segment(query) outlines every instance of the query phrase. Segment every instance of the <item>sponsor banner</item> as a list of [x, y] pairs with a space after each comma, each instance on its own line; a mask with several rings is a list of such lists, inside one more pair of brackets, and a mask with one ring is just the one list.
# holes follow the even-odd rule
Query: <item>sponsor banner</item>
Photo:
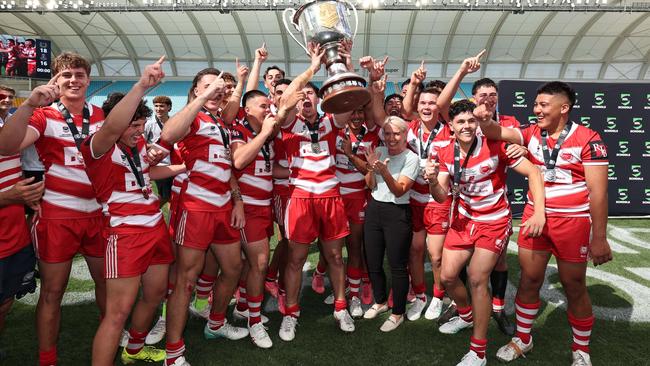
[[[600, 134], [609, 154], [608, 179], [609, 215], [650, 215], [650, 133], [646, 134], [646, 128], [650, 129], [650, 94], [648, 90], [650, 84], [638, 83], [617, 84], [605, 83], [570, 83], [577, 93], [577, 101], [570, 115], [572, 120], [596, 131]], [[503, 80], [499, 84], [499, 112], [504, 115], [513, 115], [523, 124], [536, 122], [533, 110], [537, 89], [544, 82]], [[526, 200], [527, 181], [517, 174], [508, 174], [509, 195], [514, 216], [520, 216]]]

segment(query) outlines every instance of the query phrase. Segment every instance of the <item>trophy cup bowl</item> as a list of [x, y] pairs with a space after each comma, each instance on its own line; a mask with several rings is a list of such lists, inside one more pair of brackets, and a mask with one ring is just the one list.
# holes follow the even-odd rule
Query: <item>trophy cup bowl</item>
[[[317, 0], [303, 5], [297, 10], [290, 8], [285, 9], [283, 16], [284, 25], [291, 37], [308, 53], [306, 43], [311, 42], [318, 43], [326, 52], [327, 60], [325, 64], [328, 72], [328, 78], [323, 84], [320, 90], [322, 101], [321, 108], [326, 112], [335, 114], [348, 112], [367, 104], [370, 99], [370, 94], [366, 88], [366, 82], [364, 78], [347, 70], [344, 59], [338, 54], [338, 43], [343, 40], [351, 40], [355, 39], [358, 22], [357, 11], [353, 4], [345, 0]], [[287, 22], [287, 18], [291, 19], [291, 23], [296, 31], [301, 33], [303, 42], [299, 41], [292, 32]], [[352, 33], [348, 20], [350, 9], [355, 18], [355, 29]]]

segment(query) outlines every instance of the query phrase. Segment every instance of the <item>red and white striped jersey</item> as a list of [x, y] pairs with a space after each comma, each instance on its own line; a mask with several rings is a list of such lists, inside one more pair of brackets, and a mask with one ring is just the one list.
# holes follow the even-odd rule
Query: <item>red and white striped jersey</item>
[[[231, 207], [231, 191], [229, 182], [231, 177], [231, 158], [229, 152], [229, 147], [225, 145], [219, 128], [209, 115], [201, 111], [193, 121], [189, 133], [182, 141], [187, 153], [185, 160], [189, 178], [181, 193], [181, 203], [182, 207], [189, 210], [204, 211], [217, 211], [226, 210]], [[230, 131], [222, 120], [217, 119], [228, 140], [230, 139]]]
[[[462, 172], [459, 185], [460, 191], [458, 202], [458, 213], [473, 220], [487, 222], [501, 219], [510, 215], [510, 208], [506, 193], [506, 168], [515, 168], [524, 158], [512, 159], [507, 157], [505, 151], [505, 142], [489, 140], [482, 136], [477, 136], [477, 144], [474, 151]], [[454, 139], [452, 142], [439, 151], [440, 174], [450, 174], [450, 183], [454, 181]], [[461, 168], [465, 163], [465, 157], [461, 156], [460, 162]]]
[[23, 57], [27, 58], [27, 64], [36, 65], [36, 62], [37, 52], [35, 47], [24, 47], [22, 51]]
[[[440, 149], [450, 144], [452, 133], [447, 123], [439, 120], [433, 130], [439, 130], [434, 138], [428, 144], [430, 133], [423, 130], [423, 125], [419, 118], [410, 122], [407, 136], [408, 148], [417, 154], [420, 160], [420, 167], [423, 173], [427, 158], [435, 156]], [[431, 207], [439, 206], [444, 207], [449, 206], [451, 199], [439, 204], [434, 200], [429, 192], [429, 186], [423, 178], [422, 174], [419, 174], [410, 191], [410, 203], [416, 205], [427, 205]], [[420, 154], [421, 151], [426, 154], [424, 159]]]
[[[176, 207], [175, 203], [179, 198], [180, 193], [184, 184], [189, 177], [186, 171], [175, 176], [172, 182], [170, 202], [171, 202], [170, 207]], [[170, 154], [170, 160], [172, 165], [179, 165], [184, 163], [187, 152], [182, 143], [176, 143], [173, 150]]]
[[136, 147], [141, 165], [145, 186], [152, 192], [148, 198], [144, 197], [136, 177], [127, 159], [127, 154], [131, 154], [130, 149], [121, 150], [116, 144], [102, 156], [96, 157], [92, 151], [91, 144], [93, 134], [82, 143], [81, 150], [86, 166], [87, 173], [102, 205], [104, 216], [108, 218], [111, 230], [117, 230], [121, 232], [139, 232], [143, 228], [152, 228], [159, 224], [163, 218], [160, 210], [158, 197], [151, 190], [151, 184], [149, 176], [149, 166], [145, 158], [147, 154], [146, 144], [142, 135], [138, 141]]
[[[0, 259], [8, 257], [19, 251], [30, 243], [29, 230], [26, 224], [24, 206], [21, 204], [11, 204], [6, 206], [0, 206], [0, 246]], [[20, 154], [9, 156], [4, 156], [0, 155], [0, 192], [8, 191], [18, 182], [22, 179], [22, 174], [20, 158]]]
[[[268, 142], [268, 164], [262, 151], [258, 151], [257, 155], [254, 160], [241, 170], [234, 170], [241, 192], [243, 202], [248, 205], [261, 206], [270, 206], [273, 193], [272, 168], [274, 153], [273, 141]], [[231, 145], [242, 144], [248, 143], [254, 139], [255, 135], [242, 123], [233, 126], [231, 133], [232, 137]]]
[[[541, 169], [545, 179], [545, 202], [547, 216], [564, 217], [589, 217], [589, 194], [585, 179], [584, 166], [591, 165], [608, 165], [608, 159], [607, 148], [598, 133], [578, 123], [572, 123], [571, 128], [560, 148], [555, 167], [555, 181], [548, 181], [542, 150], [541, 129], [536, 124], [532, 124], [528, 127], [518, 130], [522, 133], [523, 143], [529, 150], [528, 159]], [[547, 140], [549, 151], [553, 150], [556, 140], [549, 136]], [[529, 204], [531, 204], [532, 196], [528, 193]]]
[[339, 130], [334, 123], [334, 117], [329, 114], [319, 117], [318, 137], [317, 148], [313, 148], [307, 123], [300, 115], [288, 126], [282, 129], [282, 134], [290, 169], [290, 188], [292, 197], [335, 197], [340, 196], [339, 181], [336, 175], [335, 157], [336, 151], [336, 140]]
[[[42, 212], [42, 217], [62, 219], [67, 218], [85, 218], [95, 216], [101, 216], [101, 207], [86, 173], [82, 156], [75, 143], [73, 135], [56, 105], [36, 109], [30, 119], [29, 127], [35, 130], [39, 135], [35, 145], [45, 169], [45, 190], [41, 204]], [[93, 134], [100, 128], [104, 120], [103, 111], [99, 107], [87, 104], [90, 114], [89, 134]], [[82, 128], [83, 115], [73, 115], [74, 124], [80, 132]]]
[[[282, 134], [280, 131], [273, 142], [274, 152], [274, 159], [275, 163], [284, 168], [289, 168], [288, 160], [285, 147], [284, 146], [284, 142], [282, 139]], [[289, 196], [290, 192], [289, 185], [289, 178], [273, 178], [273, 191], [274, 195], [285, 196]]]
[[341, 184], [340, 191], [342, 195], [355, 198], [365, 198], [367, 194], [367, 188], [364, 176], [357, 169], [345, 154], [342, 148], [343, 140], [349, 138], [352, 144], [353, 149], [357, 147], [355, 155], [366, 162], [365, 154], [371, 147], [376, 148], [380, 143], [378, 132], [379, 128], [375, 127], [369, 131], [365, 125], [361, 127], [365, 133], [359, 142], [358, 136], [351, 132], [347, 128], [339, 130], [337, 138], [336, 163], [336, 175]]

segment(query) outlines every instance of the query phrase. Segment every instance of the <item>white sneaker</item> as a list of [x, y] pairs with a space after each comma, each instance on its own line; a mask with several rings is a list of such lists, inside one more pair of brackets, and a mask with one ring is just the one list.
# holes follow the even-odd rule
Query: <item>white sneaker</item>
[[161, 315], [153, 327], [150, 331], [145, 339], [145, 344], [150, 345], [156, 344], [160, 342], [164, 338], [166, 331], [166, 320]]
[[206, 306], [203, 310], [199, 310], [194, 307], [194, 301], [191, 301], [189, 307], [189, 312], [193, 317], [200, 318], [207, 320], [209, 319], [210, 311], [210, 306]]
[[487, 364], [487, 360], [486, 357], [482, 358], [481, 358], [472, 350], [471, 350], [466, 354], [465, 354], [461, 360], [456, 366], [484, 366]]
[[532, 337], [529, 344], [525, 344], [521, 339], [517, 337], [513, 337], [511, 341], [507, 344], [503, 346], [497, 351], [496, 356], [500, 361], [506, 362], [510, 362], [520, 357], [524, 357], [525, 359], [525, 354], [529, 352], [533, 349]]
[[354, 332], [355, 328], [354, 321], [347, 310], [348, 309], [343, 309], [345, 310], [334, 311], [333, 315], [338, 324], [340, 329], [344, 332]]
[[439, 331], [444, 334], [455, 334], [464, 329], [473, 327], [473, 322], [467, 322], [458, 316], [450, 318], [450, 321], [444, 324], [439, 327]]
[[372, 307], [367, 310], [364, 315], [364, 319], [372, 319], [376, 318], [379, 314], [383, 313], [389, 310], [389, 308], [387, 304], [377, 304], [375, 303]]
[[324, 304], [329, 305], [333, 305], [334, 303], [335, 298], [333, 293], [329, 295], [323, 300]]
[[361, 300], [357, 297], [356, 296], [351, 298], [350, 303], [350, 313], [353, 318], [359, 318], [363, 316], [364, 315], [363, 310], [361, 306]]
[[231, 340], [237, 340], [242, 339], [249, 335], [248, 329], [246, 328], [237, 327], [233, 326], [226, 321], [223, 326], [216, 330], [212, 330], [206, 322], [204, 329], [204, 337], [207, 339], [213, 339], [222, 337]]
[[[235, 307], [233, 311], [233, 318], [237, 320], [248, 320], [249, 316], [249, 310], [247, 309], [243, 311], [240, 311]], [[264, 324], [268, 323], [269, 319], [268, 317], [262, 314], [261, 315], [261, 319], [263, 324]]]
[[120, 339], [120, 345], [121, 347], [125, 347], [128, 345], [129, 335], [128, 331], [123, 329]]
[[271, 339], [268, 334], [264, 325], [260, 322], [248, 327], [250, 336], [254, 344], [260, 348], [266, 349], [271, 348], [273, 344]]
[[425, 300], [421, 300], [421, 299], [416, 297], [416, 299], [413, 303], [408, 310], [406, 314], [407, 319], [411, 321], [414, 321], [418, 320], [421, 316], [422, 311], [425, 309], [426, 305], [426, 297]]
[[589, 354], [585, 352], [580, 350], [577, 350], [572, 352], [573, 362], [572, 361], [572, 366], [590, 366], [592, 365]]
[[295, 338], [296, 328], [298, 324], [298, 319], [292, 316], [286, 315], [288, 316], [284, 316], [279, 330], [279, 336], [281, 340], [287, 341], [291, 341]]
[[[183, 355], [182, 357], [177, 358], [174, 363], [169, 366], [191, 366], [189, 362], [187, 362]], [[164, 361], [163, 364], [164, 366]]]
[[442, 312], [443, 301], [442, 300], [435, 297], [432, 297], [429, 305], [425, 313], [425, 319], [429, 320], [433, 320], [439, 318]]

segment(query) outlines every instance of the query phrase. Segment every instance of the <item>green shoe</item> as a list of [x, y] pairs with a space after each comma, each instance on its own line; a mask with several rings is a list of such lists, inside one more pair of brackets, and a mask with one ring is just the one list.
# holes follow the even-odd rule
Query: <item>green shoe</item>
[[132, 364], [137, 361], [152, 362], [161, 362], [165, 360], [166, 356], [165, 350], [156, 348], [151, 346], [144, 346], [138, 353], [133, 355], [128, 353], [125, 346], [121, 355], [121, 360], [123, 364]]

